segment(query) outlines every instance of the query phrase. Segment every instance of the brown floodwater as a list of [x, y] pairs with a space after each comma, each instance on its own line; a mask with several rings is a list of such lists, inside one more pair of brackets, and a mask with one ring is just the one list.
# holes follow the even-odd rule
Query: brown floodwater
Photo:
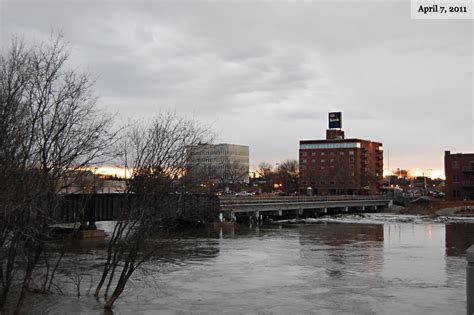
[[[354, 215], [326, 218], [308, 223], [291, 223], [282, 222], [259, 226], [230, 226], [194, 236], [188, 234], [176, 235], [167, 240], [169, 248], [146, 264], [143, 270], [136, 273], [113, 309], [114, 314], [345, 314], [465, 314], [465, 275], [466, 269], [465, 252], [469, 245], [474, 243], [474, 223], [432, 219], [420, 217], [375, 214], [362, 216]], [[105, 259], [104, 242], [74, 242], [75, 250], [68, 253], [57, 280], [64, 294], [29, 295], [24, 310], [29, 314], [104, 314], [103, 300], [96, 300], [89, 292], [94, 290], [90, 283], [96, 283], [100, 265]], [[80, 275], [80, 297], [76, 297], [77, 287], [71, 284], [71, 274]], [[103, 228], [110, 231], [111, 223], [102, 223]]]

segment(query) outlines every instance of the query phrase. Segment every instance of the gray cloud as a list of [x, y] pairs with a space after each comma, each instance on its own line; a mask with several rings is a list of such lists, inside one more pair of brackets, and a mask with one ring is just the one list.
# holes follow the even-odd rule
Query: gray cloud
[[163, 109], [174, 109], [212, 125], [222, 141], [251, 145], [251, 164], [256, 165], [263, 160], [275, 162], [285, 158], [297, 158], [298, 139], [324, 137], [327, 111], [343, 110], [345, 128], [348, 135], [382, 141], [391, 152], [390, 167], [442, 169], [442, 150], [473, 151], [472, 66], [472, 21], [454, 20], [410, 20], [409, 1], [340, 1], [262, 2], [229, 1], [225, 2], [189, 1], [168, 2], [48, 1], [32, 1], [0, 1], [2, 47], [7, 47], [12, 33], [21, 34], [30, 42], [47, 39], [52, 30], [61, 30], [72, 45], [71, 66], [84, 68], [98, 78], [96, 86], [101, 105], [118, 112], [122, 120], [132, 117], [148, 117]]

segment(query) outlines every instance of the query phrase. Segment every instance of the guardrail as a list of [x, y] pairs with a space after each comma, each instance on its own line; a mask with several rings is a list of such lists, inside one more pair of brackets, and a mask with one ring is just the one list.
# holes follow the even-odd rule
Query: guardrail
[[261, 195], [251, 196], [247, 197], [239, 196], [219, 196], [221, 204], [234, 203], [253, 203], [292, 202], [296, 203], [300, 202], [323, 201], [333, 201], [356, 200], [390, 200], [394, 197], [387, 195], [374, 195], [362, 196], [358, 195], [356, 196], [352, 195], [332, 196], [283, 196]]

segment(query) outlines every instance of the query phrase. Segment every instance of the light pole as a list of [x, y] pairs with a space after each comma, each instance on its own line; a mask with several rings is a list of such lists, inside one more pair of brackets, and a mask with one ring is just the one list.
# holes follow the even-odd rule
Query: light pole
[[[426, 196], [427, 192], [427, 177], [426, 177], [424, 172], [421, 174], [423, 174], [424, 182], [424, 193]], [[429, 169], [425, 170], [429, 172], [426, 174], [430, 174], [430, 171], [432, 171], [432, 169]]]

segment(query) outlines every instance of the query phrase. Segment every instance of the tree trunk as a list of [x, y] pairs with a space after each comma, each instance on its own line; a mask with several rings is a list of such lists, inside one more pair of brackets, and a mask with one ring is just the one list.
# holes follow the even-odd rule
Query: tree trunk
[[17, 244], [19, 240], [19, 233], [15, 232], [12, 238], [11, 242], [9, 246], [8, 256], [7, 260], [5, 278], [5, 283], [2, 294], [0, 297], [0, 309], [2, 309], [5, 305], [11, 285], [13, 277], [14, 266], [15, 262], [16, 254], [16, 250]]
[[38, 243], [33, 243], [34, 248], [32, 249], [33, 253], [33, 257], [29, 256], [28, 259], [27, 266], [21, 290], [14, 313], [15, 314], [19, 314], [25, 298], [26, 297], [26, 293], [28, 289], [31, 276], [34, 270], [43, 250], [43, 244], [41, 240], [36, 240], [33, 242], [40, 242]]

